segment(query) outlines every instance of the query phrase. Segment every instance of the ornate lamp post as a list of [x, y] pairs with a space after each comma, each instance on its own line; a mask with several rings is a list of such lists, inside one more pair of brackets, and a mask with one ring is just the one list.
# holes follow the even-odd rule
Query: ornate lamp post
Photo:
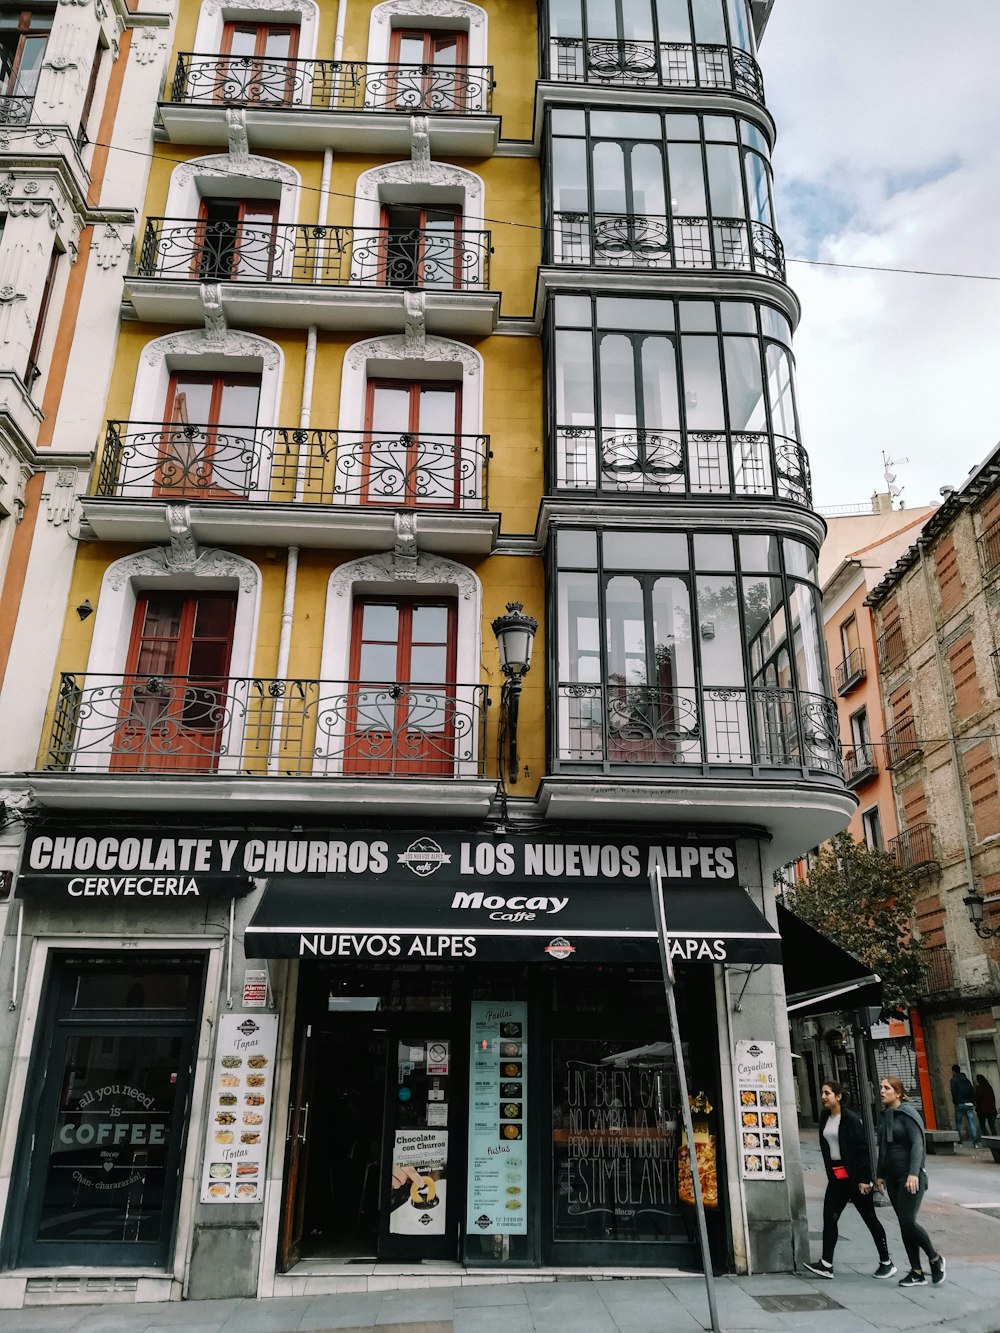
[[523, 613], [523, 603], [512, 602], [507, 604], [507, 613], [493, 620], [492, 629], [497, 639], [501, 670], [505, 678], [502, 693], [502, 705], [505, 710], [508, 754], [508, 780], [512, 783], [516, 782], [518, 769], [517, 748], [517, 728], [519, 701], [523, 678], [530, 669], [534, 637], [538, 626], [536, 619]]

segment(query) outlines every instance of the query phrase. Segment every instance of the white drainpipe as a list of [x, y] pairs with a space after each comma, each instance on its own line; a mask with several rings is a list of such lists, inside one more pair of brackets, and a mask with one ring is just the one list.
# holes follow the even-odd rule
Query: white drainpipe
[[346, 19], [347, 4], [345, 0], [338, 0], [335, 40], [334, 45], [334, 59], [339, 61], [342, 57]]

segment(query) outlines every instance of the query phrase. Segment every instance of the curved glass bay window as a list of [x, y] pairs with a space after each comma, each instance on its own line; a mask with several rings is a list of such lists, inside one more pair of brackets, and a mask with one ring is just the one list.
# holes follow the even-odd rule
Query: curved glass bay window
[[623, 765], [655, 771], [674, 766], [711, 772], [720, 766], [840, 772], [836, 710], [827, 681], [815, 553], [800, 541], [768, 534], [691, 533], [642, 530], [560, 530], [556, 542], [556, 611], [557, 671], [554, 752], [560, 771], [614, 771]]
[[550, 437], [554, 442], [554, 489], [558, 491], [777, 498], [805, 505], [810, 502], [809, 466], [798, 436], [788, 320], [772, 306], [742, 301], [678, 300], [669, 297], [555, 296], [549, 346], [552, 381], [556, 387]]
[[784, 250], [775, 230], [768, 142], [753, 122], [729, 115], [566, 109], [551, 110], [549, 142], [552, 212], [548, 230], [551, 248], [546, 262], [645, 269], [704, 268], [744, 271], [784, 279]]
[[760, 71], [753, 57], [754, 45], [746, 0], [548, 0], [543, 18], [547, 25], [550, 79], [615, 85], [667, 86], [733, 90], [762, 102], [763, 90]]

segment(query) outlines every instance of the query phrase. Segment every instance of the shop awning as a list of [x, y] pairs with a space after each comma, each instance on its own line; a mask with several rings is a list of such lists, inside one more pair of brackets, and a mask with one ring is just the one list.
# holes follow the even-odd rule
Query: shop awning
[[[463, 887], [398, 882], [355, 885], [328, 877], [272, 877], [245, 935], [246, 954], [253, 958], [321, 958], [351, 961], [433, 960], [519, 962], [569, 959], [575, 962], [657, 962], [659, 958], [649, 890], [644, 879], [632, 885], [554, 885], [541, 881], [470, 882]], [[667, 918], [674, 959], [693, 962], [779, 963], [781, 939], [743, 889], [695, 881], [667, 892]]]
[[852, 955], [779, 903], [778, 920], [782, 943], [783, 967], [788, 1013], [797, 1017], [882, 1004], [882, 983], [880, 978]]

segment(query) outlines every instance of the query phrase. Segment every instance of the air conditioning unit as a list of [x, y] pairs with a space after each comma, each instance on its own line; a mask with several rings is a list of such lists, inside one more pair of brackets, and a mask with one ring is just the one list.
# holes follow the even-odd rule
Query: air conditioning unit
[[803, 1039], [808, 1040], [815, 1040], [818, 1035], [819, 1029], [817, 1022], [812, 1019], [806, 1019], [802, 1021], [801, 1030]]

